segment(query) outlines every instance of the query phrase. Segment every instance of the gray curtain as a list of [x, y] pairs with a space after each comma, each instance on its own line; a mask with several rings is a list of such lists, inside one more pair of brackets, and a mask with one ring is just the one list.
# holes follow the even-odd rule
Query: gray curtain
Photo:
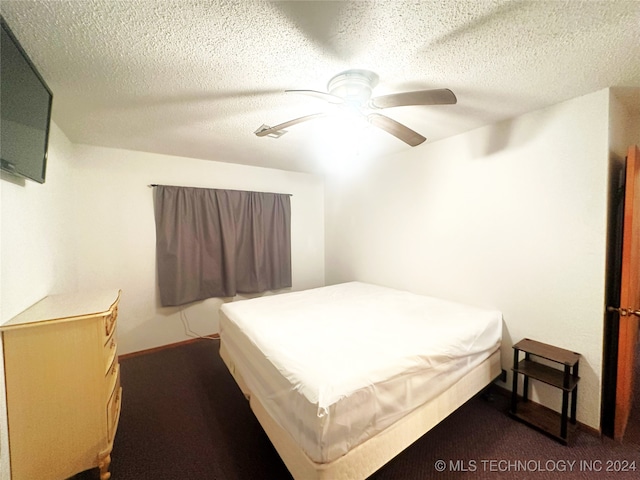
[[162, 306], [173, 306], [213, 297], [229, 297], [239, 293], [257, 293], [291, 286], [290, 195], [270, 193], [168, 186], [155, 186], [155, 213], [158, 280]]

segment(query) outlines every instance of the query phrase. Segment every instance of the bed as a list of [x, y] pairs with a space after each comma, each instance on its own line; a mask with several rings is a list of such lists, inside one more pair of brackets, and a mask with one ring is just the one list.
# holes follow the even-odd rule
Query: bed
[[502, 316], [500, 312], [359, 282], [349, 283], [228, 303], [220, 308], [220, 354], [280, 456], [295, 479], [345, 479], [366, 478], [492, 382], [501, 372], [499, 347], [501, 342]]

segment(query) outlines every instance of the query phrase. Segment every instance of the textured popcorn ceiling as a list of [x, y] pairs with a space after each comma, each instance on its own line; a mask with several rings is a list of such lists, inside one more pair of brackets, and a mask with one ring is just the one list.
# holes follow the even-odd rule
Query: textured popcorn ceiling
[[[318, 171], [324, 163], [358, 157], [382, 156], [412, 148], [379, 129], [350, 125], [336, 119], [321, 119], [293, 126], [279, 139], [257, 137], [252, 133], [263, 124], [274, 125], [304, 115], [325, 111], [331, 107], [317, 98], [283, 93], [284, 89], [312, 89], [324, 91], [330, 77], [351, 67], [375, 70], [381, 80], [373, 95], [420, 89], [451, 88], [458, 97], [457, 106], [399, 107], [383, 112], [426, 136], [430, 142], [611, 86], [640, 87], [640, 3], [636, 1], [360, 1], [338, 2], [278, 2], [179, 0], [139, 0], [23, 1], [1, 0], [2, 14], [54, 92], [54, 119], [73, 142], [301, 171]], [[638, 89], [621, 89], [623, 101], [631, 109], [640, 110]]]

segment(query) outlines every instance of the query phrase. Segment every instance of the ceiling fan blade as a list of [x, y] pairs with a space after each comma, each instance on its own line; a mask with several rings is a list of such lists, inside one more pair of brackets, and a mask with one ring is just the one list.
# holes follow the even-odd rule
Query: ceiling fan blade
[[329, 93], [311, 90], [285, 90], [285, 93], [296, 93], [313, 96], [334, 104], [344, 104], [344, 99], [335, 95]]
[[382, 129], [413, 147], [414, 147], [422, 143], [427, 139], [425, 137], [402, 124], [386, 116], [375, 113], [367, 115], [368, 122], [375, 126]]
[[432, 90], [425, 90], [392, 94], [375, 97], [370, 100], [370, 107], [380, 109], [403, 106], [422, 105], [440, 105], [453, 104], [457, 103], [457, 99], [454, 93], [448, 89], [436, 89]]
[[253, 133], [260, 137], [266, 136], [272, 134], [276, 134], [280, 131], [290, 126], [327, 115], [326, 113], [319, 113], [297, 118], [272, 127], [269, 127], [264, 125]]

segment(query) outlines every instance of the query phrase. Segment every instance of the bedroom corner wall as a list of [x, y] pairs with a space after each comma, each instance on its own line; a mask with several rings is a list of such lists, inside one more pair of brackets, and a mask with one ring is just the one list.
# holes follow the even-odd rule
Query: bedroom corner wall
[[[609, 90], [603, 90], [487, 127], [413, 149], [378, 162], [352, 182], [326, 179], [326, 275], [327, 285], [355, 279], [502, 310], [504, 317], [502, 356], [503, 367], [510, 372], [513, 344], [526, 336], [582, 353], [578, 420], [597, 429], [600, 423], [604, 283], [606, 254]], [[559, 411], [560, 401], [557, 391], [538, 384], [534, 386], [534, 399]]]

